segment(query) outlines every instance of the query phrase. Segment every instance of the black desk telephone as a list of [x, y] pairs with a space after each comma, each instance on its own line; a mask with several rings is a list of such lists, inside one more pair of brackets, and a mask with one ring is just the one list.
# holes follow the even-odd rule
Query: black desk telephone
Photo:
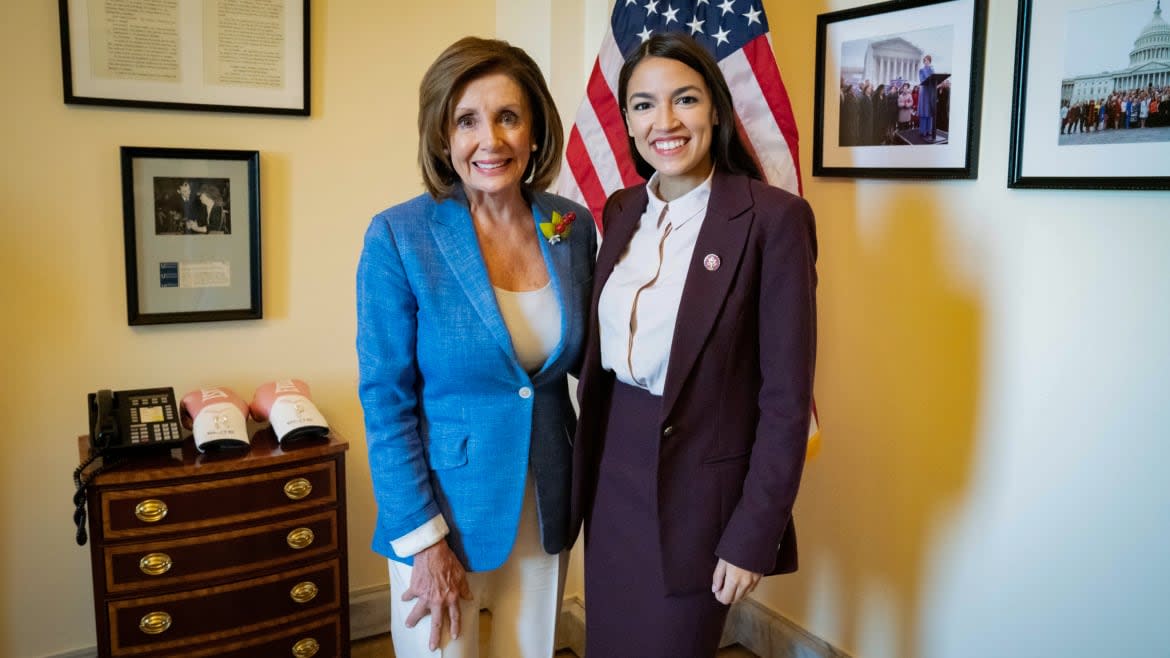
[[[80, 546], [86, 543], [85, 519], [86, 487], [101, 472], [121, 462], [124, 457], [138, 453], [152, 453], [177, 447], [184, 442], [179, 423], [179, 413], [172, 387], [121, 391], [102, 390], [87, 395], [90, 435], [90, 455], [74, 472], [74, 481], [77, 488], [74, 498], [76, 508], [74, 519], [77, 529], [77, 541]], [[90, 472], [85, 474], [85, 469], [99, 457], [103, 457], [103, 463]]]
[[173, 388], [156, 388], [113, 392], [106, 390], [88, 394], [88, 403], [91, 432], [91, 451], [122, 454], [138, 450], [171, 448], [182, 443], [183, 439], [178, 421], [179, 416]]

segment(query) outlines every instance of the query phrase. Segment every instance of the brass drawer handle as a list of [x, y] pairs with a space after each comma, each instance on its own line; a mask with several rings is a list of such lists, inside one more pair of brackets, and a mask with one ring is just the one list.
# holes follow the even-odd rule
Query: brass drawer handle
[[315, 535], [311, 529], [306, 527], [300, 527], [289, 532], [287, 536], [287, 544], [293, 549], [298, 550], [306, 548], [314, 542]]
[[286, 496], [292, 500], [299, 500], [304, 498], [310, 494], [312, 490], [312, 485], [306, 478], [296, 478], [289, 481], [285, 484], [283, 489]]
[[318, 592], [318, 588], [312, 581], [304, 581], [294, 586], [290, 591], [290, 596], [293, 601], [301, 604], [309, 602], [317, 596]]
[[296, 643], [292, 649], [292, 655], [296, 658], [310, 658], [318, 653], [320, 647], [318, 642], [312, 638], [304, 638]]
[[172, 621], [171, 617], [168, 613], [160, 611], [155, 611], [147, 614], [142, 617], [140, 621], [139, 628], [143, 633], [151, 635], [157, 635], [162, 633], [169, 629]]
[[173, 567], [173, 562], [169, 555], [162, 553], [151, 553], [142, 557], [139, 562], [140, 571], [145, 574], [151, 576], [159, 576], [168, 572]]
[[154, 523], [162, 520], [168, 514], [168, 507], [163, 501], [155, 499], [149, 499], [141, 502], [135, 507], [135, 516], [140, 520], [147, 523]]

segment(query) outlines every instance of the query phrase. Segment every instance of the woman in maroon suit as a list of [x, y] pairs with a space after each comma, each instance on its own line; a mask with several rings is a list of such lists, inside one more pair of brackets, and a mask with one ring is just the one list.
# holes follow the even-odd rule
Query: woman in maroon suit
[[795, 571], [796, 549], [792, 513], [806, 451], [815, 353], [815, 230], [812, 211], [801, 198], [766, 184], [739, 136], [729, 89], [711, 55], [688, 36], [669, 32], [651, 37], [626, 61], [619, 78], [619, 98], [638, 170], [649, 182], [614, 194], [604, 208], [605, 235], [596, 264], [589, 339], [579, 386], [581, 413], [575, 444], [573, 519], [586, 522], [585, 555], [587, 649], [592, 657], [713, 657], [728, 609], [754, 589], [762, 575]]

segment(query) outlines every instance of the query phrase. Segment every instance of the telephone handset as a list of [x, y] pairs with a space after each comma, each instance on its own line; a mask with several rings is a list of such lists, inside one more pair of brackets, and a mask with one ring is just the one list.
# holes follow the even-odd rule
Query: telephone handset
[[[87, 540], [85, 528], [86, 486], [101, 472], [121, 462], [124, 457], [137, 453], [153, 453], [179, 446], [184, 442], [179, 423], [179, 413], [172, 387], [121, 391], [102, 390], [87, 395], [90, 435], [90, 455], [74, 472], [74, 481], [77, 488], [74, 498], [75, 508], [74, 521], [77, 527], [77, 544], [84, 545]], [[99, 457], [103, 457], [103, 463], [87, 474], [84, 470]]]

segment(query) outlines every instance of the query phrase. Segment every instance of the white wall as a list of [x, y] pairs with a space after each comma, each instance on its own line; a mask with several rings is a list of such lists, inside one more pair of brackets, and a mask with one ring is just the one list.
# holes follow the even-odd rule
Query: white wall
[[[1167, 193], [1008, 190], [1005, 186], [1016, 6], [1007, 0], [991, 0], [979, 180], [916, 182], [817, 179], [810, 176], [815, 15], [862, 3], [765, 1], [779, 62], [801, 127], [806, 194], [817, 212], [821, 251], [819, 401], [825, 432], [824, 451], [808, 468], [797, 511], [802, 572], [765, 581], [755, 598], [861, 658], [1152, 655], [1170, 653], [1160, 619], [1170, 606], [1170, 493], [1159, 470], [1170, 461], [1170, 339], [1170, 225]], [[384, 562], [368, 551], [373, 514], [353, 355], [353, 271], [369, 214], [421, 191], [414, 161], [417, 80], [440, 49], [462, 34], [499, 34], [527, 47], [545, 48], [561, 113], [570, 123], [608, 13], [605, 0], [544, 0], [554, 38], [542, 47], [526, 43], [522, 31], [497, 24], [513, 1], [435, 0], [425, 3], [313, 3], [313, 117], [285, 118], [65, 106], [62, 102], [56, 15], [53, 3], [5, 3], [0, 11], [0, 77], [6, 84], [0, 188], [0, 304], [6, 321], [0, 326], [0, 414], [8, 423], [0, 468], [0, 655], [25, 658], [94, 645], [88, 551], [72, 544], [69, 473], [76, 462], [74, 437], [84, 431], [83, 393], [96, 388], [171, 385], [179, 392], [211, 382], [248, 390], [267, 377], [292, 373], [308, 380], [333, 424], [349, 438], [351, 589], [385, 583]], [[262, 152], [265, 320], [140, 328], [125, 326], [117, 147], [122, 145], [258, 149]]]
[[1027, 191], [1006, 189], [1017, 2], [990, 0], [978, 181], [940, 182], [839, 180], [810, 177], [816, 14], [867, 4], [860, 2], [785, 2], [765, 0], [781, 69], [800, 123], [806, 195], [817, 213], [820, 245], [820, 344], [816, 391], [824, 429], [824, 452], [808, 467], [796, 514], [802, 566], [797, 575], [765, 580], [755, 597], [861, 658], [1170, 656], [1164, 613], [1170, 608], [1170, 495], [1163, 471], [1170, 462], [1170, 200], [1168, 192]]

